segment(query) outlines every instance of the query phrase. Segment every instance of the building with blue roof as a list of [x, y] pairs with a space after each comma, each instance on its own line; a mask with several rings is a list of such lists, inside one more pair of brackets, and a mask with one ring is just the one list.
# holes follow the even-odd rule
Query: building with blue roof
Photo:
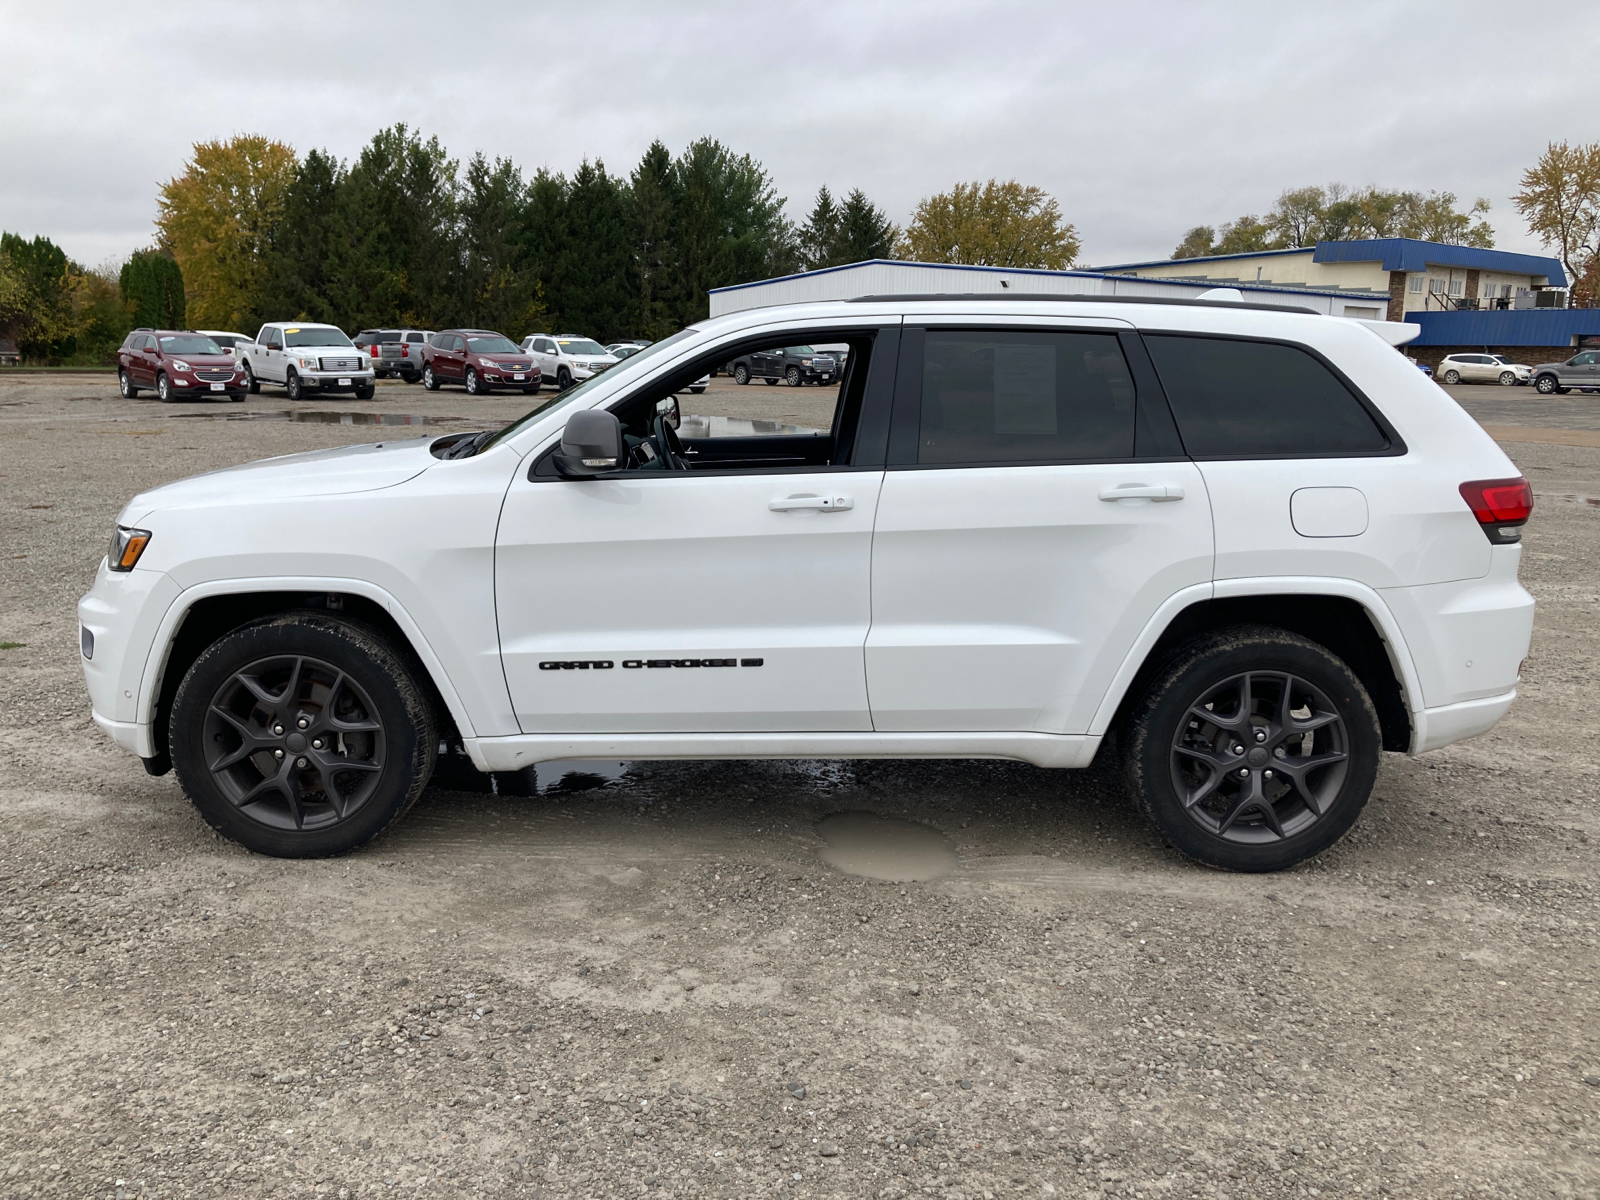
[[1557, 258], [1400, 238], [1318, 242], [1314, 247], [1112, 265], [1096, 268], [1099, 272], [1150, 279], [1199, 281], [1218, 286], [1246, 286], [1342, 292], [1372, 297], [1382, 310], [1370, 315], [1392, 321], [1411, 321], [1415, 315], [1514, 310], [1564, 304], [1565, 272]]

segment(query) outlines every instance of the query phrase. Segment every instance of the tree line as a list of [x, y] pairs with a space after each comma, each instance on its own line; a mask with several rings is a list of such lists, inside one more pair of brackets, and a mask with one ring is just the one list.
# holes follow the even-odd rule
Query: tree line
[[[285, 144], [252, 134], [197, 145], [182, 172], [159, 188], [155, 244], [123, 261], [86, 269], [45, 238], [0, 233], [0, 333], [33, 362], [107, 363], [129, 329], [142, 325], [251, 331], [274, 318], [326, 321], [352, 332], [373, 326], [486, 327], [519, 337], [538, 328], [602, 338], [662, 337], [706, 315], [710, 288], [875, 258], [1058, 270], [1076, 265], [1082, 241], [1052, 196], [1017, 181], [970, 182], [921, 200], [903, 229], [857, 188], [838, 196], [825, 185], [799, 223], [785, 216], [786, 203], [762, 163], [706, 137], [674, 154], [658, 140], [625, 175], [587, 159], [569, 175], [540, 169], [528, 176], [511, 160], [475, 154], [463, 166], [435, 139], [398, 124], [380, 132], [348, 163], [315, 148], [302, 157]], [[1286, 189], [1267, 213], [1188, 230], [1172, 257], [1302, 247], [1323, 240], [1393, 236], [1492, 247], [1487, 199], [1462, 209], [1452, 193], [1333, 186]], [[1562, 257], [1578, 304], [1600, 304], [1600, 145], [1551, 144], [1512, 198], [1531, 231]]]

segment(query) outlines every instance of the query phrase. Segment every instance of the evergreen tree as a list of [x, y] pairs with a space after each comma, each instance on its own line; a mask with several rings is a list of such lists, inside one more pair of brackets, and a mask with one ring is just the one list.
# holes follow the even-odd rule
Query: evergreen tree
[[891, 258], [900, 234], [899, 228], [889, 220], [885, 212], [871, 203], [861, 189], [855, 188], [849, 193], [840, 212], [838, 238], [833, 256], [833, 265]]
[[306, 155], [285, 195], [282, 215], [269, 240], [262, 286], [252, 307], [252, 329], [267, 321], [290, 319], [339, 323], [343, 315], [334, 307], [330, 259], [333, 235], [339, 212], [339, 192], [345, 177], [343, 165], [324, 151], [314, 149]]
[[556, 323], [565, 330], [609, 342], [629, 333], [636, 309], [629, 277], [633, 256], [626, 191], [622, 179], [608, 174], [602, 162], [584, 160], [564, 189], [564, 217], [561, 238], [552, 263], [550, 289], [546, 296]]
[[643, 336], [655, 341], [670, 335], [678, 329], [670, 314], [679, 307], [674, 303], [677, 264], [672, 233], [674, 202], [673, 164], [669, 149], [658, 139], [652, 143], [631, 175], [629, 197], [633, 227], [633, 276], [636, 330], [623, 336]]
[[842, 213], [825, 184], [820, 188], [812, 211], [797, 233], [797, 242], [801, 265], [807, 270], [815, 270], [837, 265], [842, 229]]
[[186, 306], [183, 275], [177, 262], [169, 255], [155, 249], [136, 251], [120, 269], [118, 283], [121, 300], [129, 307], [132, 327], [181, 329], [186, 327]]
[[77, 349], [72, 320], [70, 263], [63, 251], [42, 235], [30, 241], [12, 233], [0, 233], [0, 264], [11, 281], [12, 298], [6, 312], [0, 314], [4, 331], [13, 338], [23, 356], [36, 359], [59, 358], [72, 355]]
[[436, 322], [497, 330], [519, 340], [540, 318], [543, 310], [539, 280], [519, 231], [526, 217], [527, 191], [519, 169], [510, 160], [498, 159], [491, 164], [479, 152], [468, 163], [459, 201], [453, 311]]

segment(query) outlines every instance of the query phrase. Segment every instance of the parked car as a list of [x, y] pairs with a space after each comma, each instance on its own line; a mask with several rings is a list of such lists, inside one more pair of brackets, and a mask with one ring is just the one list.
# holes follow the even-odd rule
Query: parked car
[[1497, 383], [1508, 386], [1530, 383], [1534, 369], [1527, 365], [1514, 363], [1504, 356], [1483, 354], [1454, 354], [1445, 356], [1440, 362], [1435, 374], [1445, 385], [1465, 382], [1484, 383]]
[[376, 378], [398, 377], [409, 383], [421, 382], [422, 375], [422, 349], [434, 331], [409, 328], [362, 330], [352, 341], [371, 359]]
[[193, 330], [156, 330], [142, 327], [129, 333], [117, 354], [119, 389], [124, 398], [136, 398], [141, 390], [153, 390], [162, 402], [198, 397], [244, 400], [248, 388], [246, 374], [212, 337]]
[[[652, 343], [616, 343], [605, 348], [619, 361], [639, 352]], [[687, 385], [686, 390], [693, 394], [701, 394], [705, 392], [710, 382], [710, 373], [707, 374]]]
[[[261, 853], [301, 857], [350, 851], [389, 827], [426, 786], [442, 743], [491, 773], [558, 759], [991, 757], [1073, 768], [1116, 752], [1126, 788], [1170, 844], [1203, 863], [1243, 871], [1279, 870], [1326, 850], [1353, 825], [1370, 797], [1383, 749], [1420, 754], [1488, 730], [1512, 706], [1533, 623], [1533, 600], [1516, 580], [1532, 490], [1484, 429], [1360, 322], [1238, 303], [1097, 298], [928, 296], [770, 307], [707, 319], [628, 358], [496, 432], [462, 432], [277, 458], [149, 489], [125, 506], [79, 617], [81, 654], [96, 722], [156, 775], [170, 769], [212, 827]], [[803, 341], [848, 342], [855, 365], [826, 427], [680, 435], [675, 394], [710, 367]]]
[[1567, 393], [1573, 388], [1588, 390], [1600, 388], [1600, 351], [1586, 350], [1563, 362], [1541, 364], [1533, 368], [1534, 387], [1542, 394]]
[[1431, 367], [1417, 360], [1406, 356], [1408, 361], [1426, 376], [1431, 378], [1433, 375], [1433, 371]]
[[235, 332], [211, 330], [198, 330], [194, 332], [208, 336], [220, 346], [224, 352], [232, 356], [239, 345], [252, 341], [249, 335]]
[[614, 365], [617, 358], [592, 339], [574, 335], [533, 334], [522, 340], [522, 349], [530, 354], [538, 365], [544, 381], [553, 383], [563, 391], [575, 383], [584, 381]]
[[502, 334], [488, 330], [464, 329], [442, 331], [431, 336], [423, 349], [422, 383], [430, 391], [448, 383], [461, 383], [470, 395], [482, 395], [497, 390], [515, 389], [530, 395], [540, 390], [540, 378], [533, 358]]
[[345, 333], [333, 326], [298, 322], [274, 322], [262, 326], [254, 341], [235, 348], [252, 393], [258, 393], [263, 382], [284, 385], [290, 401], [299, 401], [312, 392], [343, 392], [364, 400], [373, 397], [375, 372]]
[[623, 341], [606, 345], [604, 348], [607, 353], [615, 354], [619, 347], [630, 346], [636, 349], [647, 347], [653, 343], [651, 341], [642, 339], [628, 339]]
[[743, 385], [758, 377], [770, 385], [783, 382], [796, 387], [806, 384], [828, 384], [839, 380], [839, 366], [837, 360], [830, 354], [818, 353], [809, 346], [777, 347], [741, 356], [727, 364], [727, 370], [736, 382]]

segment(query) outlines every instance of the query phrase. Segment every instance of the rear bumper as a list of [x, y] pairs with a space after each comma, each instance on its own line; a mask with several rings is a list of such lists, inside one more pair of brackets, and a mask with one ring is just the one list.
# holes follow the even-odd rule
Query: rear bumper
[[1517, 695], [1514, 688], [1502, 694], [1424, 710], [1412, 716], [1414, 730], [1412, 754], [1421, 754], [1487, 732], [1508, 712]]

